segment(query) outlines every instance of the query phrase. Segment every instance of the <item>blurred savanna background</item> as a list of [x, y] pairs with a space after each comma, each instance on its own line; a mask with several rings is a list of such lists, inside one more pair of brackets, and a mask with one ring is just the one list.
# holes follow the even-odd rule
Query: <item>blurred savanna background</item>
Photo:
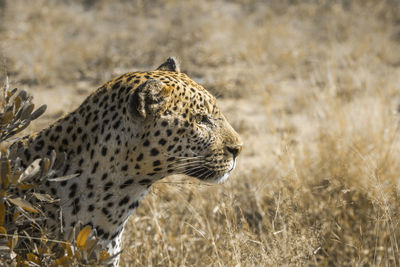
[[56, 0], [0, 0], [0, 82], [5, 82], [7, 76], [12, 87], [25, 89], [34, 96], [34, 104], [48, 104], [48, 111], [30, 126], [27, 132], [36, 131], [79, 106], [89, 93], [116, 75], [138, 70], [153, 70], [169, 56], [176, 56], [180, 61], [182, 70], [218, 97], [220, 108], [245, 142], [235, 171], [224, 185], [212, 185], [181, 177], [167, 178], [155, 184], [127, 224], [121, 266], [130, 266], [400, 266], [400, 229], [398, 224], [400, 215], [400, 2], [393, 0], [303, 0], [233, 0], [205, 1], [162, 0], [158, 1]]

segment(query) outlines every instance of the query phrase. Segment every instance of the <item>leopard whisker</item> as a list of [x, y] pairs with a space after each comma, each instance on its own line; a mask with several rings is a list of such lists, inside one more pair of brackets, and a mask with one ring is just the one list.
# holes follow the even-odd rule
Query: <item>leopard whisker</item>
[[177, 168], [181, 167], [185, 167], [193, 165], [197, 166], [198, 165], [203, 164], [208, 162], [202, 161], [194, 161], [192, 162], [180, 163], [172, 164], [170, 165]]
[[203, 166], [199, 166], [199, 167], [191, 169], [187, 172], [187, 175], [197, 177], [195, 176], [199, 174], [197, 173], [201, 173], [204, 169], [204, 167]]
[[209, 172], [205, 178], [203, 179], [207, 180], [211, 178], [214, 173], [214, 171], [209, 170]]

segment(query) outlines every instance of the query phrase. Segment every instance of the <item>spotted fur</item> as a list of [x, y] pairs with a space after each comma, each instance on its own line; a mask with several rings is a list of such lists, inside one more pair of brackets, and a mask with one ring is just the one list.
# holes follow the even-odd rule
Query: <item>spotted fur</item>
[[[115, 78], [101, 87], [93, 93], [74, 111], [63, 117], [47, 128], [12, 145], [10, 149], [12, 157], [20, 157], [25, 166], [38, 157], [49, 156], [54, 149], [57, 153], [65, 153], [66, 159], [63, 169], [59, 170], [57, 175], [80, 174], [76, 178], [59, 182], [46, 181], [40, 186], [41, 193], [47, 193], [60, 200], [64, 233], [68, 233], [79, 222], [93, 227], [112, 255], [121, 249], [121, 237], [125, 222], [135, 209], [151, 185], [158, 180], [171, 174], [185, 174], [205, 181], [218, 182], [224, 181], [235, 166], [235, 159], [241, 149], [241, 142], [238, 135], [229, 124], [216, 105], [216, 99], [201, 86], [179, 71], [178, 64], [174, 58], [170, 58], [155, 71], [128, 73]], [[56, 232], [60, 230], [59, 216], [49, 209], [47, 213], [49, 220], [45, 223]], [[118, 265], [118, 258], [113, 264]]]

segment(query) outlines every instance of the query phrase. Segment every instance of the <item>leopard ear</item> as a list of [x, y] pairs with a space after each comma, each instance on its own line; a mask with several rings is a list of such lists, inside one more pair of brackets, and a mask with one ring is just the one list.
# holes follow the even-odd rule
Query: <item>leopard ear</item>
[[180, 71], [179, 64], [175, 57], [169, 57], [168, 59], [157, 68], [157, 70], [168, 71], [176, 72], [179, 73]]
[[160, 80], [156, 79], [150, 79], [143, 83], [130, 94], [128, 103], [129, 107], [129, 111], [133, 116], [143, 118], [161, 113], [165, 110], [170, 97], [171, 88], [166, 86]]

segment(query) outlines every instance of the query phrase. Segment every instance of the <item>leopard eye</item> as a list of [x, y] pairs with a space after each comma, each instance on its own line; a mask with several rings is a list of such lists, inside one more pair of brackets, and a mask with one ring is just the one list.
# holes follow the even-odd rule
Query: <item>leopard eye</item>
[[209, 116], [205, 115], [200, 115], [199, 122], [203, 124], [210, 124], [208, 125], [212, 124], [211, 118]]

